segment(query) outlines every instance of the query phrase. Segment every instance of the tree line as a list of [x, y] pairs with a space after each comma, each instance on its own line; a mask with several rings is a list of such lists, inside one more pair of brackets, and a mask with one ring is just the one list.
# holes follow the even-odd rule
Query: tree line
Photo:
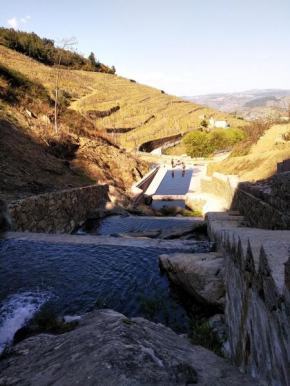
[[209, 132], [198, 131], [194, 131], [189, 133], [184, 136], [183, 140], [186, 150], [187, 154], [192, 157], [207, 157], [215, 151], [219, 150], [223, 150], [233, 146], [244, 139], [247, 136], [244, 130], [237, 128], [235, 129], [216, 129]]
[[110, 67], [103, 64], [96, 60], [94, 53], [91, 53], [88, 58], [86, 58], [78, 53], [55, 46], [54, 40], [45, 38], [40, 38], [37, 34], [19, 31], [12, 29], [0, 27], [0, 44], [6, 47], [26, 55], [46, 65], [52, 66], [59, 62], [59, 57], [61, 57], [61, 67], [70, 69], [90, 71], [114, 74], [116, 71], [114, 66]]

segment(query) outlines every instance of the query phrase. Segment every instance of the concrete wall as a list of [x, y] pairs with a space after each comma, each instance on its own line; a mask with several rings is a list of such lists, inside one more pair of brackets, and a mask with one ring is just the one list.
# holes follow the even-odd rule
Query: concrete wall
[[166, 144], [168, 144], [177, 140], [179, 140], [182, 138], [182, 134], [175, 134], [177, 135], [170, 136], [149, 141], [142, 144], [139, 148], [140, 151], [149, 153], [153, 151], [155, 149], [161, 147]]
[[147, 190], [157, 173], [159, 169], [159, 167], [157, 167], [147, 174], [140, 180], [131, 187], [131, 192], [133, 195], [133, 201], [140, 202], [145, 202], [144, 192]]
[[218, 173], [213, 173], [212, 177], [205, 177], [201, 178], [201, 182], [200, 187], [201, 193], [207, 193], [212, 194], [220, 198], [224, 199], [229, 208], [230, 206], [238, 184], [238, 178], [235, 176], [229, 176]]
[[16, 201], [10, 204], [9, 208], [12, 221], [12, 231], [19, 231], [42, 232], [49, 233], [70, 233], [75, 227], [79, 223], [85, 220], [89, 211], [98, 207], [103, 203], [108, 200], [108, 185], [95, 185], [87, 187], [67, 190], [35, 196]]

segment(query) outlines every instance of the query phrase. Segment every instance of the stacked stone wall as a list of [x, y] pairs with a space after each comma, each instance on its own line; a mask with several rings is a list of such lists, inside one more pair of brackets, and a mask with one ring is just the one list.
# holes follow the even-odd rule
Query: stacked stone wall
[[279, 230], [286, 229], [290, 229], [290, 212], [286, 212], [282, 209], [284, 205], [285, 201], [279, 198], [274, 196], [269, 199], [269, 203], [251, 194], [246, 192], [241, 189], [237, 189], [231, 207], [232, 210], [238, 210], [245, 218], [251, 227], [266, 229]]
[[18, 231], [40, 232], [51, 233], [69, 233], [81, 222], [85, 220], [90, 210], [94, 209], [98, 207], [108, 200], [108, 185], [95, 185], [86, 187], [61, 191], [53, 193], [49, 193], [27, 198], [10, 203], [9, 207], [12, 223], [12, 231]]
[[240, 211], [244, 215], [248, 222], [253, 227], [268, 229], [290, 229], [290, 172], [276, 175], [272, 177], [268, 185], [262, 185], [258, 183], [254, 184], [245, 182], [240, 183], [232, 202], [231, 209]]

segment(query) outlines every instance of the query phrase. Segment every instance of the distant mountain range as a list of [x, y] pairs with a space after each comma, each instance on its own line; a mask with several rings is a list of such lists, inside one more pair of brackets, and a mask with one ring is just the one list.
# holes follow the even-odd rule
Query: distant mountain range
[[227, 113], [236, 112], [238, 117], [239, 116], [249, 120], [255, 119], [267, 116], [272, 114], [276, 114], [281, 116], [285, 115], [287, 109], [290, 103], [290, 90], [272, 89], [261, 89], [263, 90], [254, 89], [242, 92], [234, 93], [220, 93], [194, 96], [184, 97], [183, 98], [189, 101], [213, 108]]

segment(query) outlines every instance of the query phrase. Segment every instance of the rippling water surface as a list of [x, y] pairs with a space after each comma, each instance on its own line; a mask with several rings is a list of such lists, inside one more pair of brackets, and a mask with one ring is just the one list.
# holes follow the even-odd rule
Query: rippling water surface
[[129, 316], [143, 316], [181, 330], [187, 329], [186, 312], [180, 303], [181, 299], [179, 294], [169, 284], [167, 277], [161, 275], [158, 265], [158, 255], [169, 252], [165, 249], [143, 248], [119, 246], [78, 245], [15, 240], [0, 240], [0, 335], [2, 339], [0, 346], [11, 340], [16, 330], [26, 323], [48, 300], [53, 304], [58, 315], [72, 315], [85, 313], [97, 308], [111, 308]]
[[125, 217], [117, 216], [113, 216], [99, 221], [91, 221], [86, 223], [83, 229], [86, 232], [93, 235], [109, 235], [121, 233], [126, 233], [142, 231], [146, 231], [156, 229], [172, 229], [180, 227], [187, 226], [192, 224], [192, 220], [182, 220], [171, 218], [150, 218], [134, 216]]

